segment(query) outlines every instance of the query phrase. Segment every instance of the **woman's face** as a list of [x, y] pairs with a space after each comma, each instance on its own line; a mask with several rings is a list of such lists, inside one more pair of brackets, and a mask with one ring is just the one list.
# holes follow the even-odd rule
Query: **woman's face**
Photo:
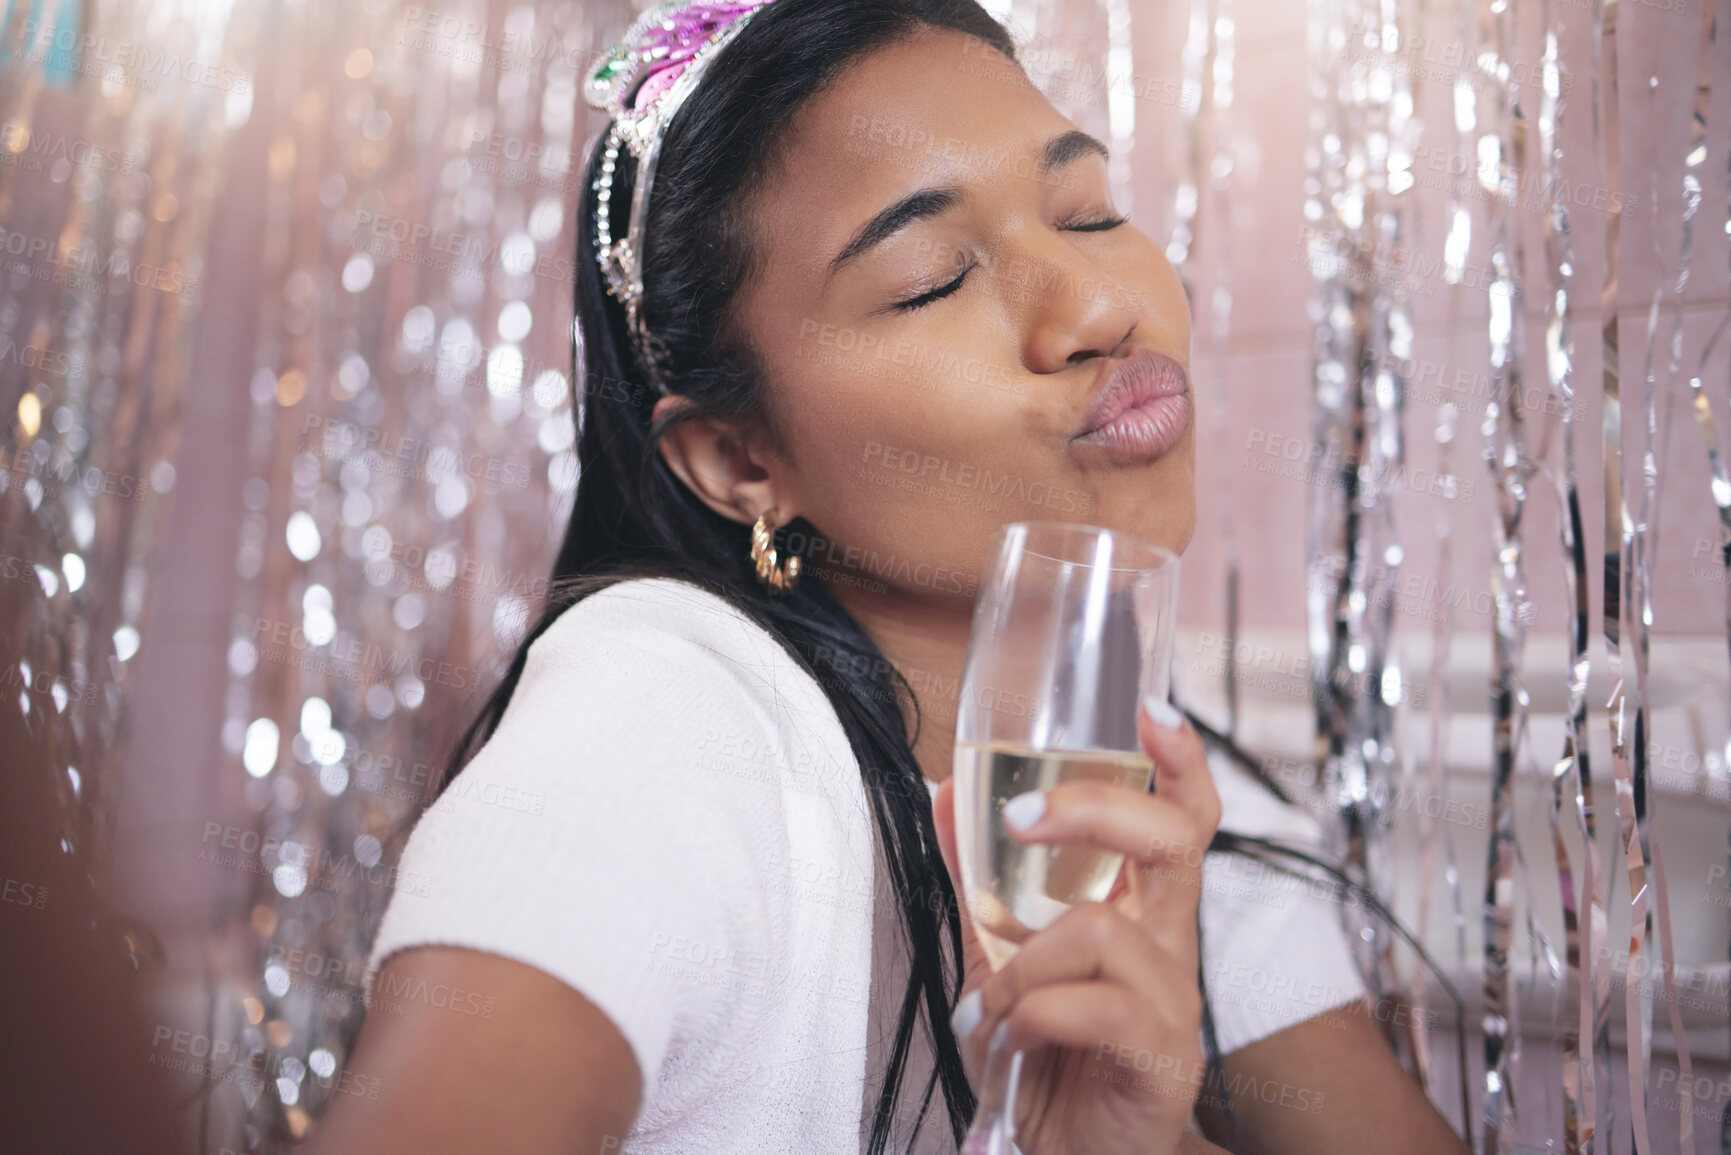
[[1120, 529], [1182, 552], [1195, 525], [1193, 408], [1188, 383], [1189, 313], [1181, 283], [1156, 243], [1113, 211], [1104, 156], [1003, 57], [968, 35], [928, 30], [864, 58], [799, 113], [780, 162], [749, 205], [760, 246], [757, 273], [739, 301], [741, 323], [767, 369], [769, 401], [782, 442], [775, 477], [784, 515], [808, 519], [821, 538], [789, 545], [806, 554], [807, 572], [856, 590], [902, 598], [972, 600], [999, 526], [1021, 520], [1082, 522]]

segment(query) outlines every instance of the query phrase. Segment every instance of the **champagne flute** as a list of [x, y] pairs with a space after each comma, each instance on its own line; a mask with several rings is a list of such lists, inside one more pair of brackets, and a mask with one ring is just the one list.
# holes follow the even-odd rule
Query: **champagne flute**
[[[956, 837], [964, 895], [978, 939], [994, 971], [1001, 969], [1030, 935], [1048, 926], [1074, 903], [1105, 900], [1121, 868], [1123, 855], [1083, 845], [1026, 845], [1008, 834], [1001, 815], [1006, 802], [1023, 793], [1078, 779], [1107, 781], [1146, 791], [1152, 788], [1153, 764], [1138, 739], [1137, 710], [1144, 696], [1166, 697], [1169, 688], [1179, 563], [1172, 551], [1114, 531], [1074, 523], [1013, 523], [1000, 530], [996, 557], [976, 603], [961, 691], [954, 764]], [[994, 1044], [988, 1058], [982, 1099], [963, 1149], [966, 1155], [1014, 1155], [1015, 1108], [1023, 1055]]]

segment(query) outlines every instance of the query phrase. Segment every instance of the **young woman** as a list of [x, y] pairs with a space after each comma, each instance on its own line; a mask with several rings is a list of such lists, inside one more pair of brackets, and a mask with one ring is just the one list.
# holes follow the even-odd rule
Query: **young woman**
[[[970, 0], [777, 0], [696, 6], [636, 28], [587, 89], [616, 130], [596, 144], [579, 213], [578, 305], [584, 374], [577, 501], [555, 569], [562, 586], [465, 743], [460, 782], [415, 828], [402, 861], [430, 886], [392, 901], [374, 947], [370, 1011], [349, 1069], [377, 1081], [377, 1097], [339, 1096], [317, 1135], [324, 1152], [821, 1152], [954, 1150], [975, 1108], [975, 1082], [994, 1034], [1030, 1051], [1018, 1113], [1026, 1155], [1156, 1153], [1208, 1148], [1186, 1129], [1195, 1116], [1235, 1152], [1464, 1151], [1393, 1057], [1369, 1017], [1329, 903], [1203, 883], [1202, 859], [1228, 798], [1227, 820], [1268, 807], [1207, 762], [1196, 734], [1167, 703], [1148, 703], [1140, 735], [1158, 767], [1155, 793], [1073, 782], [1021, 802], [1023, 840], [1103, 845], [1127, 856], [1110, 900], [1073, 908], [992, 975], [956, 902], [950, 777], [957, 692], [974, 597], [998, 527], [1016, 520], [1103, 524], [1182, 551], [1194, 528], [1187, 301], [1159, 246], [1113, 210], [1102, 144], [1076, 130], [1025, 79], [1006, 33]], [[1204, 1061], [1204, 980], [1223, 1063]], [[1305, 830], [1277, 807], [1260, 829]]]

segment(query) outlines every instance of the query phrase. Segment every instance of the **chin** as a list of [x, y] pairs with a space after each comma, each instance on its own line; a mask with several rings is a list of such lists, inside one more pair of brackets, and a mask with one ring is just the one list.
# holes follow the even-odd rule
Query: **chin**
[[1164, 547], [1179, 555], [1185, 553], [1193, 538], [1197, 521], [1194, 465], [1191, 440], [1187, 439], [1130, 484], [1141, 496], [1134, 502], [1113, 510], [1127, 515], [1105, 523]]
[[1154, 496], [1141, 498], [1134, 503], [1113, 503], [1077, 520], [1117, 531], [1163, 547], [1179, 555], [1185, 554], [1194, 534], [1196, 519], [1193, 491], [1187, 487], [1181, 489], [1168, 486], [1153, 490]]

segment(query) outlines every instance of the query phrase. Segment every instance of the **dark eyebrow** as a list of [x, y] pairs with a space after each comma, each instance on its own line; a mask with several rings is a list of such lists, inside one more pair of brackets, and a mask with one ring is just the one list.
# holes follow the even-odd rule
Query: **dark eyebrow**
[[1043, 176], [1089, 153], [1096, 153], [1103, 159], [1110, 159], [1110, 152], [1106, 145], [1091, 135], [1078, 130], [1071, 130], [1052, 139], [1045, 145], [1038, 175]]
[[[961, 200], [962, 190], [954, 185], [920, 190], [899, 200], [877, 214], [863, 226], [831, 261], [828, 270], [830, 276], [865, 251], [913, 223], [936, 216], [956, 206]], [[1037, 175], [1044, 177], [1054, 170], [1090, 153], [1094, 153], [1107, 160], [1110, 155], [1108, 147], [1092, 135], [1072, 129], [1052, 139], [1043, 147]]]
[[960, 188], [951, 186], [920, 190], [899, 200], [877, 214], [865, 224], [830, 262], [830, 275], [871, 247], [883, 241], [912, 223], [938, 215], [960, 203], [962, 192]]

